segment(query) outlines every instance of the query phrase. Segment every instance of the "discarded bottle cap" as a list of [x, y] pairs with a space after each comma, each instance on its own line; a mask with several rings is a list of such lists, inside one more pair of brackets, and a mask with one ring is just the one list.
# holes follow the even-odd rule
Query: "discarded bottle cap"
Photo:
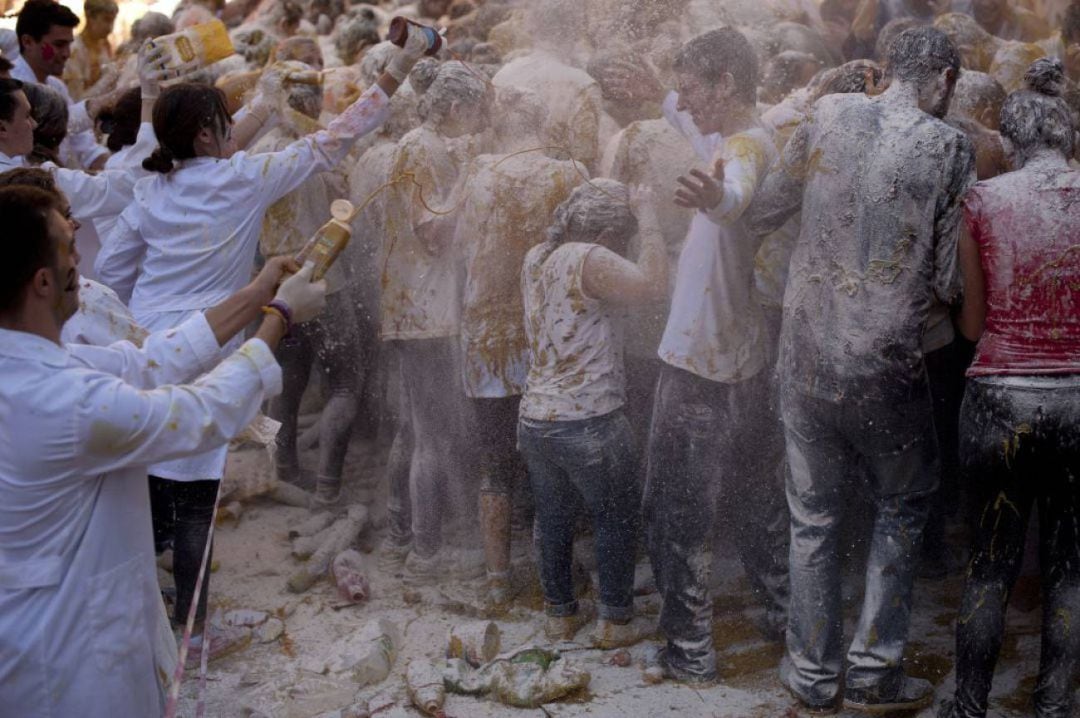
[[404, 47], [408, 37], [408, 26], [412, 25], [423, 31], [428, 41], [428, 48], [424, 55], [432, 56], [439, 52], [442, 46], [442, 37], [436, 29], [415, 22], [399, 16], [392, 19], [389, 28], [387, 38], [390, 42], [399, 47]]

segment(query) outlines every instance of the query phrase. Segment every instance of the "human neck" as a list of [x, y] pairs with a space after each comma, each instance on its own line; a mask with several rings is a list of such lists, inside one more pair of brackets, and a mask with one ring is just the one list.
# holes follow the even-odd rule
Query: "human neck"
[[920, 104], [920, 94], [919, 89], [914, 83], [898, 81], [894, 80], [881, 96], [883, 100], [891, 104], [906, 106], [913, 108], [919, 108]]
[[1045, 170], [1064, 169], [1068, 167], [1068, 160], [1059, 150], [1049, 147], [1043, 147], [1033, 152], [1028, 156], [1023, 165], [1023, 169], [1041, 169]]
[[26, 305], [17, 311], [6, 315], [0, 315], [0, 328], [7, 330], [27, 333], [37, 335], [61, 346], [61, 335], [60, 328], [52, 314], [41, 307]]
[[0, 141], [0, 153], [9, 158], [14, 159], [24, 156], [20, 153], [19, 153], [2, 141]]
[[757, 125], [757, 118], [756, 107], [746, 104], [736, 106], [725, 113], [719, 123], [719, 131], [722, 136], [727, 137], [740, 133]]
[[27, 64], [33, 72], [39, 84], [46, 84], [47, 80], [49, 76], [47, 72], [37, 66], [28, 59], [26, 59]]

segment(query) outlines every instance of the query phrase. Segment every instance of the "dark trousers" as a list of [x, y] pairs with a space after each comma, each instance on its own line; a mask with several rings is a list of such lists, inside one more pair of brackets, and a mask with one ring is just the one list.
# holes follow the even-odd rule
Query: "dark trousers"
[[518, 425], [518, 444], [527, 464], [540, 534], [540, 575], [548, 616], [572, 616], [577, 610], [572, 577], [572, 551], [577, 509], [583, 502], [591, 515], [594, 528], [596, 556], [599, 574], [600, 618], [616, 621], [629, 620], [633, 615], [633, 587], [636, 537], [639, 521], [640, 494], [634, 479], [637, 456], [631, 428], [622, 410], [584, 420], [547, 422], [521, 419]]
[[282, 423], [276, 439], [278, 464], [287, 478], [299, 479], [299, 459], [297, 449], [297, 422], [301, 401], [316, 360], [324, 371], [329, 389], [329, 395], [320, 417], [319, 456], [318, 475], [335, 479], [341, 478], [353, 422], [358, 411], [357, 388], [362, 354], [353, 306], [344, 291], [329, 296], [327, 311], [316, 320], [294, 327], [289, 335], [280, 342], [276, 354], [283, 371], [283, 387], [281, 395], [270, 401], [270, 416]]
[[[149, 480], [155, 544], [167, 545], [171, 542], [174, 551], [173, 570], [177, 594], [174, 616], [175, 623], [183, 624], [187, 619], [193, 597], [198, 574], [202, 561], [219, 486], [220, 480], [176, 481], [150, 476]], [[195, 619], [200, 622], [205, 619], [210, 575], [209, 569], [204, 576]]]
[[974, 489], [980, 514], [957, 630], [957, 667], [956, 718], [981, 718], [986, 715], [993, 673], [1002, 644], [1009, 594], [1021, 569], [1028, 523], [1033, 506], [1038, 505], [1043, 604], [1042, 641], [1039, 673], [1034, 695], [1035, 715], [1039, 718], [1066, 718], [1072, 715], [1072, 698], [1080, 677], [1080, 483], [1080, 376], [1057, 379], [1040, 379], [1032, 386], [1016, 386], [979, 378], [969, 381], [961, 416], [961, 449], [967, 477]]
[[649, 442], [644, 507], [647, 546], [658, 588], [664, 600], [659, 624], [668, 641], [667, 663], [686, 672], [710, 677], [717, 669], [712, 640], [712, 597], [709, 589], [714, 535], [719, 511], [729, 505], [737, 549], [748, 578], [766, 607], [771, 621], [784, 625], [788, 598], [787, 555], [787, 517], [778, 470], [782, 457], [781, 428], [773, 407], [770, 376], [764, 370], [749, 380], [733, 384], [713, 382], [664, 364], [657, 387]]

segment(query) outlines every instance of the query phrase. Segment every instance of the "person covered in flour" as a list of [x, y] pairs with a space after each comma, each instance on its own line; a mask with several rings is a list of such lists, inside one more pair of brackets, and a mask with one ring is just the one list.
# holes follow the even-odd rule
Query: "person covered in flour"
[[[124, 210], [99, 254], [96, 267], [100, 279], [128, 303], [134, 317], [150, 331], [173, 327], [242, 287], [252, 271], [264, 217], [270, 206], [317, 174], [342, 163], [353, 145], [387, 119], [390, 98], [427, 48], [427, 39], [412, 30], [404, 47], [397, 52], [377, 82], [324, 129], [301, 137], [279, 152], [256, 154], [240, 151], [280, 113], [287, 69], [272, 66], [263, 73], [255, 97], [235, 124], [220, 89], [191, 83], [177, 83], [164, 90], [153, 107], [153, 126], [160, 146], [142, 165], [155, 174], [138, 182], [134, 201]], [[206, 612], [207, 582], [199, 598], [193, 598], [196, 575], [208, 532], [219, 480], [223, 476], [227, 447], [224, 442], [202, 455], [152, 467], [159, 550], [172, 536], [177, 589], [176, 618], [182, 622], [194, 600], [200, 628]], [[229, 638], [208, 629], [213, 656], [217, 639], [227, 651]]]
[[[325, 302], [325, 283], [310, 283], [312, 264], [277, 286], [286, 269], [296, 269], [295, 261], [273, 260], [255, 281], [217, 305], [172, 329], [149, 335], [141, 349], [126, 341], [103, 347], [62, 343], [62, 327], [78, 308], [80, 283], [73, 222], [65, 217], [66, 199], [38, 187], [13, 186], [0, 189], [0, 222], [21, 241], [11, 243], [0, 273], [0, 510], [0, 713], [22, 717], [69, 716], [100, 717], [161, 715], [177, 652], [160, 597], [151, 546], [151, 523], [146, 477], [148, 464], [203, 452], [235, 437], [256, 414], [263, 401], [281, 390], [281, 372], [271, 353], [291, 324], [317, 316]], [[221, 362], [221, 347], [259, 316], [261, 307], [267, 315], [253, 338]]]

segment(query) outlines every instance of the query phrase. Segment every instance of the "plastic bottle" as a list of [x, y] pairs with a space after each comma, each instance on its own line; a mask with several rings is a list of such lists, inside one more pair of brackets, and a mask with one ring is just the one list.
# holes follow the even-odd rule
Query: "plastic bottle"
[[312, 261], [316, 264], [311, 281], [318, 281], [323, 277], [350, 241], [352, 231], [349, 222], [353, 209], [352, 204], [346, 200], [335, 200], [331, 206], [332, 219], [321, 227], [308, 241], [296, 257], [296, 261], [302, 265], [307, 261]]
[[439, 671], [429, 662], [421, 660], [414, 660], [409, 664], [406, 675], [407, 690], [410, 698], [415, 706], [423, 713], [430, 716], [436, 716], [440, 714], [445, 702], [446, 692], [443, 678]]
[[399, 47], [404, 47], [408, 36], [408, 26], [411, 25], [421, 29], [427, 37], [428, 43], [428, 49], [424, 55], [432, 56], [439, 52], [442, 46], [443, 38], [436, 29], [415, 22], [399, 16], [392, 19], [388, 31], [387, 39]]
[[208, 22], [193, 26], [176, 33], [159, 37], [149, 41], [153, 47], [164, 47], [167, 52], [165, 63], [167, 67], [176, 68], [196, 60], [202, 68], [235, 54], [235, 50], [225, 25], [219, 20], [215, 19]]

